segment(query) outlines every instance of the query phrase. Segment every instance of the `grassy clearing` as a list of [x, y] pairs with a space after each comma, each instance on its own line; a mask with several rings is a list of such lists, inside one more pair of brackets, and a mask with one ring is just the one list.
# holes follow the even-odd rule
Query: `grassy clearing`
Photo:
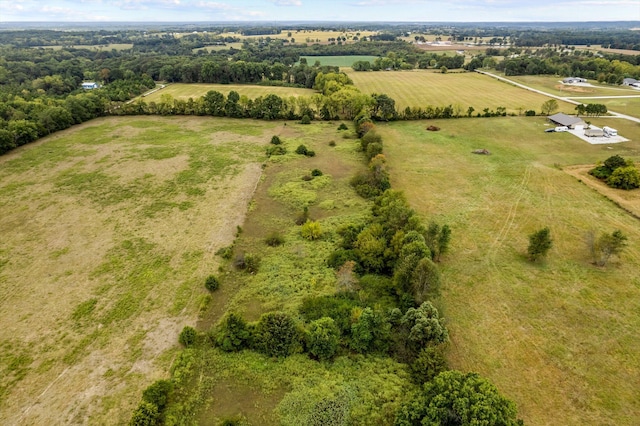
[[301, 56], [301, 58], [307, 59], [308, 64], [313, 65], [317, 61], [319, 61], [321, 65], [326, 66], [351, 67], [355, 62], [360, 61], [367, 61], [372, 62], [378, 57], [367, 55], [346, 55], [344, 56]]
[[640, 96], [640, 92], [636, 91], [636, 96], [639, 96], [634, 98], [610, 98], [606, 99], [598, 98], [588, 98], [574, 99], [585, 104], [590, 103], [597, 103], [606, 105], [608, 110], [640, 118]]
[[[474, 108], [476, 114], [486, 108], [493, 110], [501, 106], [506, 107], [508, 113], [518, 113], [518, 108], [540, 110], [540, 106], [549, 98], [542, 95], [527, 91], [476, 73], [451, 73], [443, 74], [438, 72], [422, 70], [412, 71], [380, 72], [347, 72], [357, 88], [366, 93], [384, 93], [396, 100], [396, 108], [403, 111], [407, 106], [412, 107], [459, 105], [465, 114], [469, 106]], [[564, 112], [570, 112], [574, 110], [572, 105], [560, 102], [560, 109]]]
[[208, 91], [213, 90], [223, 93], [225, 96], [231, 91], [236, 91], [241, 96], [246, 96], [251, 99], [270, 94], [275, 94], [281, 97], [300, 96], [309, 96], [315, 93], [315, 91], [308, 89], [285, 87], [268, 86], [246, 85], [220, 84], [187, 84], [178, 83], [172, 84], [145, 97], [145, 101], [150, 102], [158, 102], [163, 94], [170, 94], [173, 98], [185, 100], [191, 98], [195, 99], [205, 95]]
[[123, 43], [119, 44], [115, 43], [114, 44], [98, 45], [79, 45], [65, 46], [61, 45], [51, 46], [36, 46], [33, 48], [38, 48], [58, 50], [68, 47], [79, 49], [84, 49], [102, 51], [119, 50], [117, 51], [131, 49], [134, 45], [131, 43]]
[[235, 42], [233, 43], [227, 43], [224, 45], [215, 45], [207, 46], [200, 48], [196, 48], [192, 50], [195, 53], [202, 50], [209, 52], [215, 51], [226, 50], [231, 49], [240, 50], [244, 47], [242, 42]]
[[14, 151], [0, 159], [0, 235], [0, 396], [0, 424], [44, 424], [57, 423], [126, 424], [144, 386], [165, 375], [176, 353], [177, 335], [184, 324], [195, 323], [205, 294], [204, 278], [216, 270], [219, 260], [213, 253], [233, 240], [235, 227], [241, 223], [261, 172], [260, 162], [275, 124], [246, 120], [240, 121], [190, 117], [132, 117], [95, 120]]
[[[527, 424], [633, 424], [640, 415], [637, 399], [640, 373], [640, 345], [635, 332], [640, 325], [640, 283], [637, 272], [640, 262], [640, 233], [636, 219], [558, 167], [594, 163], [616, 153], [640, 161], [640, 132], [634, 123], [623, 124], [631, 142], [609, 146], [589, 145], [570, 135], [546, 139], [543, 118], [512, 118], [480, 120], [428, 121], [442, 128], [441, 132], [425, 132], [425, 122], [399, 122], [379, 127], [388, 155], [394, 188], [402, 188], [417, 211], [452, 226], [452, 250], [443, 263], [443, 305], [451, 336], [448, 358], [454, 368], [477, 371], [491, 379], [503, 393], [517, 402], [520, 414]], [[621, 258], [603, 269], [591, 265], [584, 239], [589, 230], [612, 232], [618, 228], [629, 237], [629, 246]], [[524, 259], [529, 233], [549, 225], [555, 243], [547, 261], [533, 265]], [[471, 150], [484, 147], [492, 152], [491, 156], [472, 155]]]

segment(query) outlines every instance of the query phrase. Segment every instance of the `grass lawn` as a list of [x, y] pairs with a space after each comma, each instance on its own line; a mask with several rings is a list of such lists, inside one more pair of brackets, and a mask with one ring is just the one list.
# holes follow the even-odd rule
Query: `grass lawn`
[[[565, 97], [600, 96], [611, 96], [640, 95], [640, 91], [619, 86], [615, 86], [600, 84], [594, 81], [588, 81], [593, 86], [562, 85], [562, 77], [545, 75], [511, 76], [504, 76], [504, 73], [494, 72], [494, 74], [499, 75], [519, 83], [526, 85], [535, 89], [541, 90], [559, 96]], [[596, 100], [591, 101], [596, 103]]]
[[[559, 168], [568, 165], [591, 164], [615, 154], [640, 161], [640, 131], [635, 123], [620, 123], [631, 142], [608, 146], [588, 144], [568, 134], [543, 134], [544, 119], [507, 117], [492, 119], [435, 120], [427, 122], [442, 128], [439, 132], [425, 132], [426, 122], [399, 122], [377, 126], [384, 139], [394, 187], [405, 191], [413, 207], [427, 218], [452, 226], [452, 248], [442, 263], [443, 279], [442, 302], [451, 337], [448, 354], [452, 368], [477, 371], [491, 379], [505, 395], [515, 400], [525, 424], [572, 425], [634, 424], [640, 416], [637, 391], [640, 387], [640, 341], [636, 335], [640, 325], [640, 230], [638, 220]], [[584, 238], [590, 230], [610, 233], [619, 228], [630, 240], [621, 257], [602, 268], [592, 266]], [[528, 235], [545, 226], [550, 227], [554, 245], [547, 260], [534, 265], [525, 259]], [[472, 149], [487, 148], [491, 156], [472, 155]]]
[[222, 84], [193, 84], [175, 83], [166, 86], [164, 89], [159, 90], [144, 98], [146, 102], [159, 101], [162, 95], [168, 94], [177, 99], [187, 100], [189, 98], [195, 99], [205, 95], [208, 91], [213, 90], [220, 92], [226, 96], [231, 91], [237, 91], [240, 96], [244, 95], [251, 99], [270, 94], [275, 94], [281, 97], [298, 96], [310, 96], [317, 92], [310, 89], [270, 86], [246, 85]]
[[378, 57], [367, 55], [346, 55], [344, 56], [301, 56], [301, 58], [306, 58], [309, 65], [313, 65], [318, 60], [321, 64], [321, 65], [326, 66], [351, 67], [355, 62], [360, 61], [368, 61], [372, 63]]
[[610, 98], [606, 99], [600, 98], [592, 99], [594, 98], [574, 99], [585, 104], [592, 103], [597, 103], [606, 105], [608, 110], [639, 118], [640, 118], [640, 91], [635, 91], [638, 97], [632, 98]]
[[[445, 106], [450, 104], [454, 106], [459, 105], [464, 114], [471, 105], [475, 110], [474, 115], [486, 108], [493, 110], [501, 106], [506, 107], [508, 113], [518, 113], [518, 108], [540, 110], [541, 105], [549, 98], [542, 95], [527, 91], [496, 80], [490, 77], [475, 73], [451, 73], [443, 74], [438, 72], [423, 70], [384, 72], [356, 72], [347, 70], [348, 75], [354, 82], [355, 86], [365, 93], [384, 93], [396, 100], [396, 109], [401, 111], [408, 107]], [[560, 102], [560, 111], [569, 112], [573, 111], [573, 105]]]
[[187, 324], [195, 324], [200, 309], [206, 308], [209, 301], [203, 285], [205, 277], [215, 272], [220, 260], [214, 253], [234, 240], [236, 226], [242, 224], [251, 198], [261, 174], [264, 149], [274, 131], [275, 123], [192, 117], [131, 117], [96, 119], [0, 156], [0, 300], [0, 424], [127, 424], [144, 388], [154, 380], [166, 377], [176, 353], [178, 332]]

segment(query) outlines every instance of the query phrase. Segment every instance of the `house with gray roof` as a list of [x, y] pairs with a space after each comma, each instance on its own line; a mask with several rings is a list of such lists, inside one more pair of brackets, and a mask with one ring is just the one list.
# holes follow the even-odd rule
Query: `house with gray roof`
[[549, 120], [557, 126], [565, 126], [569, 128], [573, 129], [577, 126], [583, 126], [587, 124], [584, 121], [578, 117], [565, 114], [561, 113], [557, 113], [548, 117]]

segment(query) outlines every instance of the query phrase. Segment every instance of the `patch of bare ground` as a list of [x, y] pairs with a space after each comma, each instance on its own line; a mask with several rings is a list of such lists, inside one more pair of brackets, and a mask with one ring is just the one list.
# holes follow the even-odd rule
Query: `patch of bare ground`
[[594, 89], [587, 86], [579, 86], [560, 84], [556, 84], [558, 85], [554, 85], [555, 89], [565, 92], [584, 93], [594, 93], [595, 91]]
[[[112, 144], [92, 145], [93, 154], [74, 162], [63, 160], [55, 166], [56, 174], [46, 167], [36, 167], [28, 173], [30, 184], [9, 202], [0, 202], [0, 306], [0, 346], [6, 359], [20, 359], [21, 377], [0, 361], [0, 424], [14, 425], [71, 424], [126, 424], [145, 387], [168, 372], [180, 328], [196, 322], [199, 298], [204, 294], [203, 278], [218, 267], [215, 251], [233, 242], [237, 226], [243, 223], [248, 205], [261, 174], [260, 164], [246, 160], [217, 180], [185, 210], [174, 209], [150, 218], [134, 217], [139, 199], [126, 200], [114, 207], [100, 208], [81, 194], [55, 190], [49, 178], [79, 162], [82, 169], [92, 170], [97, 162], [105, 161], [102, 170], [124, 181], [150, 174], [157, 181], [166, 180], [186, 167], [187, 158], [183, 155], [157, 160], [140, 161], [125, 159], [119, 139]], [[124, 242], [139, 240], [148, 244], [128, 258], [115, 256]], [[119, 314], [124, 320], [109, 319], [120, 305], [125, 307]], [[0, 161], [19, 157], [24, 150], [18, 150]], [[129, 293], [133, 294], [131, 304], [121, 304]], [[149, 257], [149, 267], [139, 267]], [[27, 147], [33, 149], [43, 142], [38, 142]]]
[[610, 200], [635, 217], [640, 219], [640, 190], [624, 190], [611, 188], [603, 182], [588, 173], [596, 165], [577, 165], [563, 168], [566, 173], [576, 178], [605, 197]]

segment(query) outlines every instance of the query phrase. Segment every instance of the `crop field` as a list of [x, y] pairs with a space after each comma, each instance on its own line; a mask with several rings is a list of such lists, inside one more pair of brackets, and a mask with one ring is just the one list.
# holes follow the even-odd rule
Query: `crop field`
[[[452, 226], [452, 249], [441, 264], [443, 272], [442, 303], [451, 338], [447, 355], [453, 368], [477, 372], [490, 378], [505, 395], [515, 400], [526, 425], [619, 425], [636, 423], [640, 415], [637, 392], [640, 387], [640, 341], [636, 336], [640, 323], [640, 230], [637, 219], [562, 169], [566, 166], [592, 164], [615, 154], [640, 161], [640, 131], [635, 123], [616, 121], [629, 142], [609, 146], [588, 144], [568, 134], [542, 134], [545, 124], [542, 118], [511, 117], [490, 119], [432, 120], [428, 123], [441, 127], [440, 132], [427, 132], [425, 122], [399, 122], [377, 126], [384, 139], [394, 188], [403, 189], [419, 214]], [[603, 267], [594, 266], [585, 239], [590, 231], [611, 233], [618, 228], [628, 237], [628, 245], [622, 255]], [[528, 235], [548, 225], [554, 244], [547, 259], [535, 264], [525, 259]], [[472, 155], [472, 149], [489, 149], [491, 156]]]
[[[436, 106], [459, 105], [465, 115], [469, 106], [475, 109], [474, 114], [481, 112], [485, 108], [493, 110], [501, 106], [507, 108], [507, 113], [519, 113], [518, 109], [526, 110], [533, 109], [539, 112], [541, 106], [548, 98], [542, 95], [519, 88], [476, 73], [450, 73], [444, 74], [437, 72], [422, 70], [415, 71], [373, 72], [348, 72], [349, 76], [360, 90], [365, 93], [384, 93], [396, 100], [396, 109], [401, 111], [407, 107], [424, 107], [428, 105]], [[574, 106], [570, 104], [559, 102], [561, 112], [573, 112]]]
[[215, 271], [220, 261], [213, 253], [232, 242], [238, 225], [242, 224], [250, 201], [261, 174], [264, 149], [277, 124], [192, 117], [137, 117], [97, 119], [26, 146], [0, 158], [0, 293], [0, 424], [127, 424], [144, 388], [157, 379], [165, 377], [178, 351], [177, 334], [187, 324], [195, 325], [199, 314], [212, 302], [203, 286], [204, 278]]
[[153, 93], [145, 97], [145, 102], [158, 102], [162, 95], [169, 94], [175, 99], [187, 100], [189, 98], [195, 99], [205, 95], [210, 90], [218, 91], [226, 96], [231, 91], [236, 91], [241, 96], [246, 96], [250, 99], [254, 99], [260, 96], [264, 96], [270, 94], [275, 94], [281, 97], [300, 96], [309, 96], [317, 92], [310, 89], [270, 86], [246, 85], [222, 84], [192, 84], [176, 83], [168, 85], [164, 88]]
[[301, 58], [306, 58], [309, 65], [313, 65], [317, 60], [324, 66], [351, 67], [355, 62], [360, 61], [366, 61], [373, 62], [377, 58], [376, 56], [358, 55], [347, 55], [343, 56], [301, 56]]
[[[621, 86], [615, 86], [600, 84], [594, 81], [589, 82], [590, 86], [574, 85], [565, 85], [561, 83], [562, 78], [557, 76], [524, 75], [526, 76], [508, 76], [507, 78], [514, 81], [545, 92], [559, 96], [572, 98], [573, 97], [596, 96], [617, 96], [640, 95], [639, 91]], [[497, 75], [505, 77], [504, 73], [494, 72]]]

